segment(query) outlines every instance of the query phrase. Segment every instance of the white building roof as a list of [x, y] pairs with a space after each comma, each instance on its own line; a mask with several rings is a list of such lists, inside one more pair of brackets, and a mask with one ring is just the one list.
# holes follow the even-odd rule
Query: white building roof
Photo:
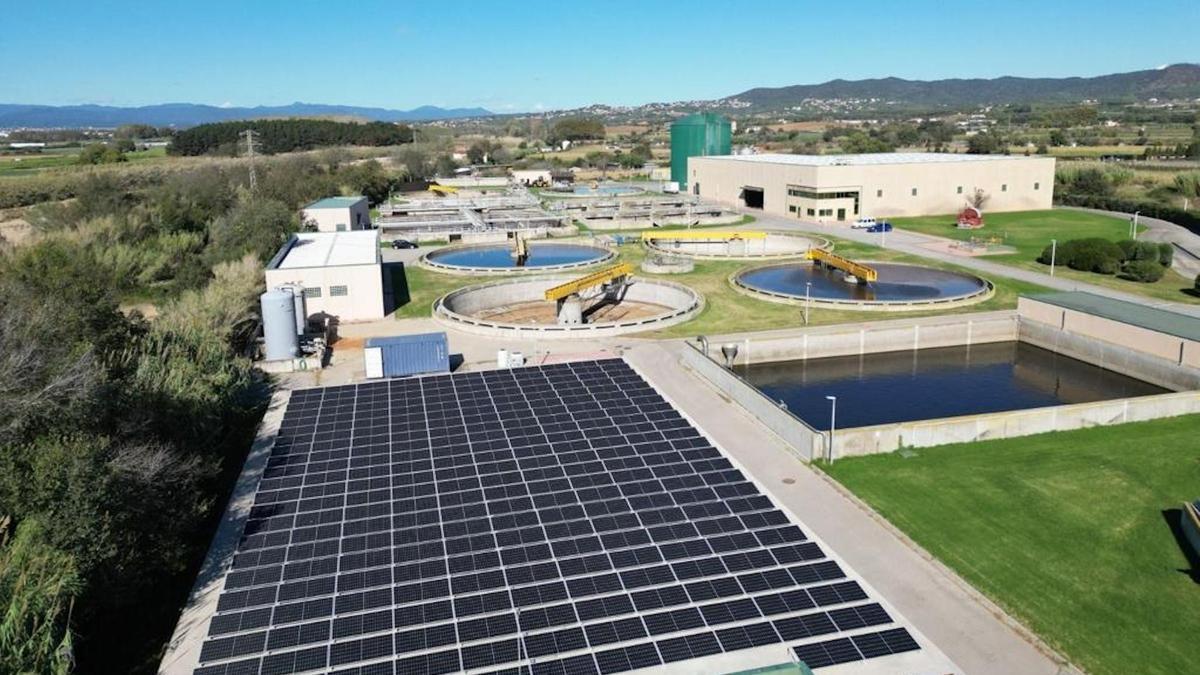
[[361, 230], [357, 231], [333, 232], [296, 233], [285, 247], [282, 258], [277, 258], [269, 267], [273, 269], [286, 269], [375, 264], [380, 260], [379, 245], [379, 232], [375, 230]]
[[708, 161], [712, 160], [807, 166], [850, 166], [960, 162], [979, 162], [1036, 158], [1016, 155], [959, 154], [947, 153], [870, 153], [864, 154], [815, 155], [772, 154], [709, 156], [692, 158]]

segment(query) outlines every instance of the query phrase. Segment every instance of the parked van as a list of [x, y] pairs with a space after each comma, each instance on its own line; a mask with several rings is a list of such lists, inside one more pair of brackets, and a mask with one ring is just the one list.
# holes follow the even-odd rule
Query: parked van
[[874, 227], [877, 222], [876, 218], [863, 216], [858, 218], [851, 226], [854, 229], [868, 229]]

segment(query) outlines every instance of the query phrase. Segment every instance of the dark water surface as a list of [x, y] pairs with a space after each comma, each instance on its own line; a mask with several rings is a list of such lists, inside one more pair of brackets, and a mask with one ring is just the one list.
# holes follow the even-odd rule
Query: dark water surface
[[867, 263], [878, 271], [879, 279], [871, 284], [846, 283], [842, 272], [804, 263], [775, 265], [749, 271], [739, 276], [743, 284], [754, 288], [804, 298], [807, 282], [812, 284], [811, 297], [843, 300], [896, 301], [929, 300], [969, 295], [982, 289], [985, 285], [982, 280], [969, 275], [919, 266], [883, 263]]
[[837, 428], [842, 428], [1143, 396], [1168, 392], [1157, 386], [1021, 342], [1008, 342], [972, 346], [917, 350], [857, 356], [755, 364], [737, 368], [737, 373], [774, 400], [782, 400], [790, 411], [820, 431], [829, 429], [830, 403], [825, 396], [837, 396]]
[[[512, 254], [512, 245], [498, 244], [494, 246], [484, 246], [430, 253], [430, 259], [442, 264], [494, 268], [508, 268], [516, 266], [516, 261]], [[598, 259], [607, 254], [604, 250], [589, 246], [566, 244], [530, 244], [529, 255], [525, 267], [540, 267], [584, 262]]]

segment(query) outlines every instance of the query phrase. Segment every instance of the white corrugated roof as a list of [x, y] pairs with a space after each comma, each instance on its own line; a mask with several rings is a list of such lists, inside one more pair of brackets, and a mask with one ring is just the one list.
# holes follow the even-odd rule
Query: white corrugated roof
[[997, 155], [934, 153], [872, 153], [866, 154], [816, 155], [770, 154], [715, 156], [698, 157], [693, 159], [750, 162], [810, 166], [848, 166], [931, 163], [966, 162], [992, 161], [1035, 158], [1018, 155]]
[[277, 266], [277, 269], [287, 269], [350, 265], [375, 264], [379, 258], [379, 232], [375, 230], [361, 230], [357, 231], [317, 233], [298, 233], [294, 235], [295, 239], [286, 254]]

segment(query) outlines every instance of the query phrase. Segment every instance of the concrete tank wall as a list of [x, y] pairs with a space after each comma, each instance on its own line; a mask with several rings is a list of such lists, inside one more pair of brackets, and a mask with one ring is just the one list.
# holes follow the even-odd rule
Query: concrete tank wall
[[566, 276], [510, 280], [468, 287], [450, 292], [434, 303], [433, 317], [445, 324], [465, 331], [490, 336], [511, 336], [515, 333], [536, 335], [540, 338], [573, 337], [598, 337], [653, 330], [677, 324], [692, 318], [703, 309], [704, 301], [702, 296], [684, 285], [660, 280], [634, 279], [625, 292], [625, 300], [660, 305], [671, 308], [660, 315], [623, 322], [570, 325], [542, 325], [518, 324], [475, 318], [475, 314], [498, 307], [530, 302], [544, 302], [544, 290], [575, 278]]
[[[1017, 339], [1163, 386], [1192, 390], [1149, 396], [842, 429], [835, 430], [832, 458], [889, 452], [905, 447], [921, 447], [1004, 438], [1200, 413], [1200, 385], [1195, 370], [1129, 350], [1119, 353], [1113, 345], [1079, 335], [1055, 335], [1040, 323], [1019, 320], [1015, 311], [972, 314], [970, 320], [955, 316], [876, 322], [857, 327], [833, 326], [798, 331], [786, 330], [767, 334], [708, 336], [710, 346], [734, 342], [740, 346], [736, 364], [851, 355], [1007, 341]], [[781, 409], [765, 395], [712, 358], [702, 356], [695, 348], [685, 350], [680, 361], [758, 418], [806, 459], [828, 456], [828, 436]]]

